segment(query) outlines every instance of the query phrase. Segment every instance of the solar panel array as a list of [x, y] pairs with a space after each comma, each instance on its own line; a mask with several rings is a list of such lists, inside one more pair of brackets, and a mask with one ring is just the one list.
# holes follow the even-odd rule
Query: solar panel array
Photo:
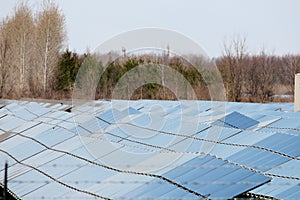
[[[260, 104], [199, 101], [164, 101], [150, 100], [128, 101], [119, 100], [107, 101], [98, 101], [77, 105], [72, 108], [72, 112], [66, 112], [70, 105], [21, 101], [8, 102], [0, 111], [0, 164], [2, 173], [5, 159], [9, 163], [8, 176], [8, 188], [22, 199], [93, 199], [97, 198], [110, 199], [195, 199], [203, 198], [216, 199], [225, 199], [255, 195], [287, 199], [300, 199], [300, 123], [300, 112], [292, 112], [293, 104]], [[3, 185], [3, 176], [0, 181]]]

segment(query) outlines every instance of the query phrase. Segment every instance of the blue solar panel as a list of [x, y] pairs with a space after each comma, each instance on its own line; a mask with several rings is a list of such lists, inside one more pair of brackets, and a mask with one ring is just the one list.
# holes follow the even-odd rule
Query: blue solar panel
[[[248, 191], [256, 187], [257, 187], [257, 183], [260, 182], [264, 183], [270, 180], [270, 179], [255, 173], [251, 174], [253, 175], [247, 176], [242, 182], [245, 184], [241, 184], [237, 181], [232, 181], [234, 182], [230, 185], [226, 187], [220, 188], [220, 190], [216, 192], [209, 196], [210, 198], [215, 199], [225, 199], [223, 198], [229, 199], [233, 196], [241, 193], [244, 191]], [[241, 175], [240, 173], [236, 176], [240, 176]], [[239, 178], [242, 179], [242, 177]]]
[[280, 131], [280, 128], [292, 128], [296, 128], [300, 125], [299, 124], [298, 120], [285, 119], [281, 119], [269, 125], [271, 127], [279, 128], [279, 129], [276, 130]]
[[[228, 184], [229, 186], [242, 179], [246, 182], [248, 176], [256, 174], [256, 173], [239, 168], [233, 165], [227, 165], [224, 161], [208, 156], [196, 158], [182, 165], [183, 166], [198, 166], [199, 168], [195, 167], [194, 169], [186, 169], [178, 171], [179, 169], [176, 168], [165, 174], [164, 175], [169, 178], [183, 184], [187, 183], [189, 189], [190, 187], [201, 194], [208, 194], [212, 196], [220, 197], [216, 188], [224, 188], [224, 184]], [[269, 181], [270, 179], [262, 175], [258, 175], [257, 178], [250, 187], [246, 184], [239, 184], [239, 189], [244, 190], [245, 188], [250, 189], [256, 186], [257, 183], [259, 182], [263, 183]], [[207, 184], [188, 184], [190, 182], [202, 182], [207, 180]], [[231, 198], [232, 197], [239, 194], [236, 190], [231, 192]], [[216, 179], [219, 181], [223, 182], [223, 184], [213, 183]], [[225, 195], [225, 191], [221, 195]], [[232, 193], [236, 192], [238, 194], [232, 194]], [[214, 194], [216, 191], [216, 195]]]
[[[14, 164], [15, 162], [13, 159], [4, 153], [2, 152], [0, 152], [0, 160], [3, 161], [1, 162], [6, 161], [11, 164]], [[0, 177], [0, 182], [2, 182], [3, 184], [4, 180], [3, 182], [3, 177]], [[4, 169], [2, 168], [0, 168], [0, 171], [4, 171]], [[1, 147], [0, 147], [1, 149], [3, 148]]]
[[[51, 197], [53, 199], [59, 199], [64, 198], [68, 199], [68, 196], [67, 198], [66, 193], [70, 192], [70, 189], [63, 187], [59, 184], [55, 182], [50, 182], [49, 180], [49, 183], [45, 182], [45, 183], [40, 185], [40, 187], [36, 187], [38, 188], [22, 196], [22, 199], [26, 200], [37, 199], [46, 199], [49, 197]], [[84, 196], [85, 199], [88, 199], [88, 195]], [[73, 190], [72, 193], [74, 194]]]
[[[269, 196], [274, 197], [278, 199], [299, 199], [297, 198], [296, 198], [298, 194], [299, 196], [299, 181], [287, 179], [283, 179], [274, 177], [272, 181], [271, 182], [267, 184], [257, 188], [251, 191], [251, 193], [260, 194]], [[294, 198], [292, 198], [294, 196], [296, 197]], [[297, 189], [298, 187], [298, 191]]]
[[20, 133], [31, 129], [37, 126], [38, 126], [39, 122], [32, 121], [28, 121], [30, 122], [27, 122], [23, 124], [12, 130], [14, 133]]
[[172, 190], [171, 190], [168, 192], [158, 197], [158, 199], [176, 199], [180, 198], [185, 199], [195, 199], [195, 196], [192, 194], [190, 192], [187, 198], [187, 192], [186, 192], [181, 189], [176, 188]]
[[182, 122], [180, 118], [174, 118], [176, 119], [170, 118], [166, 118], [164, 124], [164, 125], [161, 129], [161, 131], [176, 133], [178, 133], [180, 131], [181, 125]]
[[187, 163], [181, 168], [177, 168], [173, 169], [168, 172], [164, 174], [164, 176], [172, 180], [176, 177], [180, 176], [188, 172], [193, 169], [194, 169], [194, 166], [199, 166], [203, 165], [208, 162], [212, 160], [214, 158], [210, 156], [203, 156], [205, 157], [197, 158], [193, 159], [188, 162], [188, 165]]
[[126, 115], [140, 114], [141, 112], [131, 107], [129, 107], [121, 111], [123, 113]]
[[[205, 156], [200, 158], [196, 158], [186, 163], [180, 167], [176, 168], [162, 175], [181, 184], [185, 185], [189, 188], [192, 188], [202, 192], [213, 192], [218, 184], [213, 182], [216, 179], [222, 177], [226, 177], [226, 174], [235, 173], [238, 169], [237, 167], [232, 165], [228, 165], [221, 160], [209, 156]], [[126, 195], [128, 198], [146, 197], [150, 198], [161, 197], [162, 194], [165, 197], [174, 197], [175, 194], [180, 195], [176, 198], [186, 196], [183, 191], [176, 189], [172, 186], [165, 186], [152, 182], [144, 185]], [[245, 170], [241, 170], [239, 173], [240, 178], [243, 171], [245, 178], [250, 177], [256, 173]], [[241, 186], [241, 184], [237, 185], [239, 186], [238, 190], [242, 190], [246, 188], [250, 189], [255, 186], [255, 180], [251, 186]], [[258, 180], [264, 182], [270, 179], [261, 175], [257, 175]], [[220, 183], [220, 188], [227, 184], [227, 185], [231, 186], [234, 181], [228, 182], [224, 181], [224, 185]], [[184, 176], [192, 178], [190, 180], [186, 179], [180, 180], [180, 176], [182, 179]], [[226, 180], [235, 177], [227, 175]], [[207, 175], [205, 181], [201, 179]], [[194, 173], [194, 178], [189, 175]], [[215, 171], [220, 173], [217, 175], [214, 173]], [[202, 187], [206, 187], [205, 191]], [[192, 172], [195, 171], [195, 173]]]
[[[144, 191], [145, 192], [134, 198], [147, 198], [156, 199], [169, 192], [177, 188], [176, 187], [176, 186], [168, 184], [163, 185], [161, 184], [155, 184], [155, 187], [148, 188]], [[186, 193], [183, 191], [182, 191], [182, 192]]]
[[300, 161], [298, 160], [291, 160], [287, 162], [277, 166], [269, 170], [268, 169], [268, 173], [279, 174], [286, 176], [299, 176], [299, 171]]
[[296, 185], [293, 187], [291, 187], [285, 191], [275, 196], [278, 198], [285, 199], [300, 199], [300, 185], [298, 185], [300, 184]]
[[206, 129], [195, 135], [195, 137], [200, 138], [207, 138], [207, 135], [205, 134], [209, 134], [214, 135], [214, 140], [219, 141], [221, 141], [233, 136], [242, 131], [240, 130], [229, 128], [214, 126], [208, 128], [208, 126], [206, 127], [209, 129]]
[[21, 108], [14, 112], [14, 115], [22, 119], [29, 121], [37, 118], [38, 116], [30, 112], [24, 108]]
[[115, 172], [91, 165], [86, 165], [86, 164], [82, 166], [78, 166], [75, 170], [69, 169], [69, 171], [68, 172], [66, 168], [65, 174], [66, 173], [63, 177], [60, 178], [61, 181], [67, 182], [71, 182], [74, 180], [78, 181], [70, 184], [77, 187], [86, 188], [90, 187], [93, 185], [98, 182], [99, 183], [112, 176], [116, 174], [116, 172]]
[[[292, 105], [274, 104], [253, 104], [220, 102], [230, 114], [225, 116], [221, 109], [213, 107], [214, 102], [204, 101], [153, 101], [149, 100], [131, 101], [116, 100], [118, 101], [98, 101], [72, 108], [77, 113], [69, 113], [57, 110], [67, 108], [68, 105], [50, 105], [27, 102], [16, 102], [0, 109], [0, 150], [9, 152], [16, 158], [27, 164], [34, 166], [55, 178], [73, 187], [115, 199], [130, 198], [152, 198], [159, 199], [198, 198], [197, 196], [158, 177], [141, 175], [130, 173], [135, 171], [160, 175], [204, 196], [214, 199], [223, 199], [232, 198], [248, 191], [259, 194], [280, 198], [299, 198], [299, 181], [287, 178], [280, 178], [272, 177], [272, 181], [266, 184], [271, 178], [244, 168], [239, 165], [256, 169], [262, 172], [284, 176], [300, 177], [299, 166], [300, 161], [292, 160], [292, 156], [300, 156], [298, 131], [300, 115], [279, 112], [280, 108], [289, 110]], [[18, 195], [24, 199], [40, 199], [68, 197], [72, 199], [81, 198], [87, 199], [92, 196], [68, 189], [31, 169], [16, 163], [1, 151], [0, 160], [8, 160], [10, 164], [10, 188]], [[74, 157], [54, 150], [48, 150], [34, 139], [54, 149], [72, 153], [83, 158]], [[87, 160], [107, 165], [111, 170], [87, 162]], [[265, 150], [267, 149], [291, 156], [290, 157]], [[19, 136], [13, 133], [9, 135], [7, 131], [20, 132]], [[212, 154], [204, 156], [199, 155], [203, 151]], [[251, 144], [266, 149], [251, 148]], [[125, 173], [117, 169], [123, 169], [130, 170]], [[211, 140], [216, 142], [206, 142], [201, 140]], [[225, 159], [238, 165], [231, 164], [223, 159]], [[236, 146], [240, 144], [245, 144], [250, 146]]]
[[71, 157], [66, 155], [61, 154], [60, 156], [54, 159], [50, 160], [39, 167], [39, 169], [44, 171], [46, 172], [53, 177], [61, 177], [75, 170], [81, 166], [85, 166], [86, 164], [86, 163], [80, 160], [75, 160]]
[[121, 116], [121, 112], [118, 110], [114, 109], [110, 109], [110, 110], [105, 111], [101, 113], [98, 115], [96, 116], [100, 119], [105, 121], [109, 123], [114, 123], [119, 120], [123, 117], [125, 116]]
[[220, 119], [219, 118], [219, 122], [215, 122], [214, 124], [220, 126], [223, 124], [224, 124], [223, 126], [228, 127], [228, 128], [230, 127], [242, 129], [246, 129], [253, 126], [257, 125], [259, 122], [253, 119], [239, 113], [235, 111], [231, 113]]
[[103, 121], [96, 118], [93, 118], [88, 121], [80, 124], [80, 126], [81, 126], [92, 134], [93, 133], [101, 131], [104, 131], [109, 125], [109, 124]]
[[73, 122], [65, 121], [63, 121], [59, 123], [58, 122], [57, 126], [61, 127], [67, 130], [69, 130], [75, 133], [77, 132], [75, 130], [77, 125]]
[[131, 123], [139, 126], [147, 127], [151, 122], [151, 116], [150, 118], [149, 114], [143, 114], [139, 116], [133, 119], [132, 119]]
[[300, 143], [300, 138], [296, 136], [281, 134], [275, 134], [265, 139], [258, 143], [256, 144], [259, 146], [265, 147], [270, 149], [278, 151], [292, 156], [296, 156], [296, 157], [300, 155], [300, 149], [298, 148]]
[[31, 102], [27, 104], [26, 105], [26, 109], [38, 116], [41, 116], [51, 111], [49, 110], [51, 109], [46, 108], [35, 102]]
[[0, 129], [4, 130], [5, 131], [11, 131], [16, 128], [25, 123], [25, 121], [17, 117], [10, 116], [6, 116], [0, 119]]
[[258, 149], [245, 149], [229, 157], [228, 159], [232, 161], [236, 162], [240, 164], [264, 171], [265, 171], [279, 164], [281, 164], [289, 160], [289, 158], [280, 156], [280, 155], [272, 153], [273, 152], [268, 152]]
[[[210, 166], [215, 166], [215, 168], [218, 168], [224, 164], [225, 163], [221, 160], [217, 159], [214, 159], [204, 164], [204, 166], [206, 165], [209, 167], [205, 167], [200, 169], [195, 168], [184, 174], [180, 176], [175, 176], [173, 180], [175, 180], [181, 183], [194, 181], [201, 180], [199, 181], [203, 180], [200, 178], [205, 175], [211, 171], [215, 169]], [[199, 193], [206, 193], [203, 191]], [[212, 176], [211, 178], [213, 178]]]
[[233, 126], [233, 125], [223, 122], [225, 121], [218, 120], [220, 121], [216, 121], [212, 124], [215, 126], [218, 126], [228, 128], [238, 128]]
[[3, 108], [5, 110], [10, 110], [8, 111], [13, 112], [17, 110], [22, 108], [23, 106], [21, 105], [25, 102], [14, 102], [10, 103]]
[[[22, 138], [23, 137], [18, 136], [14, 136], [14, 137], [8, 140], [6, 140], [0, 143], [0, 148], [8, 152], [12, 155], [19, 160], [24, 160], [22, 159], [28, 158], [44, 150], [45, 150], [45, 148], [38, 144], [30, 140]], [[16, 141], [18, 142], [14, 144], [14, 141]]]
[[53, 127], [53, 128], [47, 131], [41, 133], [36, 136], [35, 139], [50, 147], [51, 147], [66, 140], [70, 139], [70, 138], [75, 136], [75, 134], [70, 132], [71, 131], [66, 131], [65, 129], [56, 127]]
[[[9, 184], [9, 188], [17, 194], [18, 194], [18, 196], [22, 198], [23, 197], [34, 191], [47, 183], [44, 182], [49, 181], [51, 181], [46, 177], [39, 173], [33, 170], [30, 171], [21, 175], [14, 179], [10, 179]], [[22, 184], [18, 182], [14, 182], [14, 180], [18, 180], [23, 182], [23, 184]]]
[[242, 131], [237, 134], [233, 135], [233, 136], [226, 139], [223, 141], [230, 143], [239, 144], [243, 144], [252, 145], [259, 142], [264, 139], [274, 134], [276, 134], [271, 132], [266, 132], [262, 133], [258, 131]]

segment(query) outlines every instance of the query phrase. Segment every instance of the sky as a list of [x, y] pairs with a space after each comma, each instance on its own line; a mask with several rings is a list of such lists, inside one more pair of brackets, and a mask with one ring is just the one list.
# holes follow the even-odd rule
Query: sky
[[[62, 10], [66, 18], [67, 38], [66, 47], [77, 52], [82, 53], [88, 49], [92, 50], [110, 38], [121, 33], [139, 28], [152, 27], [172, 30], [180, 33], [190, 38], [203, 48], [209, 57], [217, 57], [222, 55], [224, 47], [224, 43], [230, 43], [231, 38], [242, 37], [246, 38], [247, 52], [253, 54], [258, 53], [263, 49], [268, 53], [279, 55], [291, 53], [292, 54], [300, 54], [300, 0], [191, 0], [187, 1], [181, 0], [122, 0], [87, 0], [83, 1], [55, 0]], [[0, 18], [7, 16], [12, 14], [15, 6], [21, 0], [0, 0]], [[26, 0], [33, 9], [37, 9], [42, 0]]]

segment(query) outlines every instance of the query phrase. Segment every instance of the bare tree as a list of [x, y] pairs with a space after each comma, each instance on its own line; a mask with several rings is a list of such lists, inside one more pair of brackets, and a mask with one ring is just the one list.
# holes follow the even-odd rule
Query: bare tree
[[3, 20], [0, 25], [0, 96], [1, 98], [4, 96], [5, 88], [8, 76], [8, 60], [10, 47], [10, 43], [8, 41], [6, 30], [6, 28], [7, 20]]
[[281, 78], [284, 80], [282, 80], [287, 86], [288, 91], [293, 94], [294, 92], [294, 77], [296, 73], [300, 73], [300, 56], [298, 55], [287, 55], [282, 58], [283, 68], [284, 68]]
[[222, 75], [225, 82], [225, 87], [227, 92], [227, 96], [228, 100], [233, 101], [239, 101], [241, 100], [242, 92], [243, 72], [242, 74], [243, 66], [243, 62], [246, 55], [246, 38], [238, 38], [238, 37], [233, 39], [229, 45], [228, 44], [224, 44], [224, 53], [219, 63], [219, 67]]
[[[31, 10], [26, 3], [22, 3], [17, 6], [14, 15], [9, 19], [5, 25], [4, 35], [3, 39], [4, 41], [3, 45], [5, 56], [8, 56], [5, 64], [9, 69], [14, 88], [13, 90], [15, 94], [10, 96], [18, 97], [21, 96], [23, 92], [28, 90], [28, 76], [33, 54], [31, 49], [34, 41], [34, 35], [32, 32], [35, 28], [34, 22]], [[6, 51], [9, 50], [9, 52]]]
[[0, 55], [1, 59], [1, 96], [6, 96], [16, 98], [21, 96], [23, 92], [28, 90], [28, 76], [29, 72], [30, 64], [32, 60], [32, 53], [31, 48], [34, 41], [34, 35], [31, 31], [35, 28], [31, 10], [26, 3], [21, 3], [16, 7], [15, 12], [13, 16], [3, 21], [1, 27]]
[[59, 58], [61, 49], [62, 49], [65, 38], [65, 20], [64, 16], [61, 12], [56, 4], [50, 1], [46, 1], [48, 2], [44, 2], [43, 9], [39, 14], [38, 12], [37, 20], [36, 41], [37, 59], [35, 65], [35, 78], [34, 76], [36, 90], [45, 94], [50, 87], [49, 87], [53, 82], [56, 68]]
[[263, 50], [257, 58], [257, 62], [259, 69], [258, 73], [259, 89], [259, 98], [261, 102], [268, 100], [273, 95], [274, 91], [274, 86], [276, 82], [276, 57], [274, 56], [268, 56]]
[[244, 83], [243, 83], [245, 91], [249, 97], [249, 100], [252, 101], [256, 101], [258, 96], [259, 90], [259, 66], [257, 60], [257, 56], [247, 56], [244, 61], [244, 69], [243, 71]]

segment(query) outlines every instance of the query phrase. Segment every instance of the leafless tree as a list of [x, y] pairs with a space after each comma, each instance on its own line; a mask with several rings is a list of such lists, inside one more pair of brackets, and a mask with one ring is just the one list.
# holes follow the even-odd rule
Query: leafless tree
[[273, 95], [274, 91], [274, 87], [276, 82], [276, 57], [274, 56], [268, 56], [263, 50], [257, 58], [257, 62], [259, 69], [258, 68], [258, 73], [259, 89], [260, 89], [259, 93], [259, 97], [260, 101], [264, 101], [269, 99]]
[[20, 3], [16, 8], [14, 15], [10, 18], [3, 24], [2, 33], [2, 58], [5, 60], [2, 60], [2, 67], [3, 71], [2, 71], [3, 88], [10, 82], [9, 86], [14, 87], [7, 90], [8, 94], [6, 95], [13, 97], [17, 97], [21, 96], [23, 92], [28, 90], [28, 80], [29, 70], [33, 56], [32, 51], [32, 47], [34, 40], [34, 34], [31, 32], [35, 29], [34, 22], [31, 10], [26, 3]]
[[34, 35], [29, 32], [34, 29], [34, 22], [32, 16], [31, 10], [26, 3], [20, 3], [16, 8], [13, 17], [8, 17], [2, 22], [1, 27], [0, 48], [1, 82], [0, 87], [2, 97], [10, 97], [15, 98], [19, 96], [28, 89], [28, 71], [32, 57], [30, 49], [32, 45]]
[[38, 14], [37, 18], [36, 41], [36, 47], [37, 59], [35, 63], [35, 78], [34, 76], [36, 90], [45, 94], [54, 80], [54, 76], [61, 49], [66, 36], [65, 33], [65, 20], [64, 16], [61, 12], [56, 4], [50, 1], [46, 1], [43, 6], [43, 10]]
[[294, 77], [296, 73], [300, 73], [300, 56], [298, 55], [287, 55], [282, 58], [282, 61], [284, 70], [281, 77], [284, 80], [282, 80], [286, 85], [289, 92], [289, 93], [293, 94], [294, 92]]
[[256, 56], [247, 56], [244, 61], [244, 68], [243, 73], [244, 81], [243, 83], [246, 94], [249, 96], [249, 100], [252, 101], [256, 101], [258, 96], [259, 90], [259, 76], [258, 78], [260, 71], [259, 73], [259, 68]]
[[243, 62], [246, 55], [247, 55], [246, 50], [246, 38], [241, 38], [237, 37], [232, 40], [229, 44], [224, 44], [224, 52], [222, 57], [219, 63], [219, 67], [222, 75], [225, 82], [225, 86], [227, 94], [227, 99], [231, 101], [240, 101], [241, 99], [242, 92], [243, 72], [242, 74], [243, 66]]
[[3, 20], [0, 25], [0, 95], [1, 99], [4, 95], [4, 92], [8, 76], [8, 59], [9, 55], [10, 44], [8, 41], [6, 30], [6, 28], [7, 20]]

